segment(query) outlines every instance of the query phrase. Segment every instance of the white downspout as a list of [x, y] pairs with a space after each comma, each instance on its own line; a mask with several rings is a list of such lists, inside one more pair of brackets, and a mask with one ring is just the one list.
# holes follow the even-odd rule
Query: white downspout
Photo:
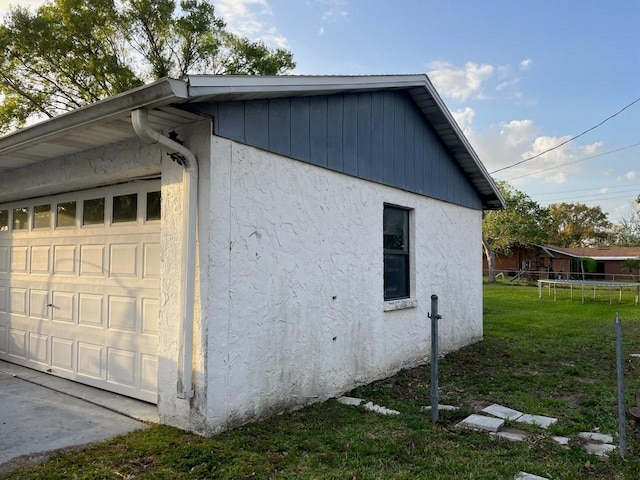
[[181, 292], [181, 301], [180, 350], [178, 358], [178, 373], [177, 394], [178, 398], [192, 398], [194, 394], [192, 382], [194, 304], [195, 262], [196, 226], [198, 175], [198, 164], [195, 155], [188, 149], [179, 143], [153, 130], [148, 123], [148, 111], [143, 109], [132, 110], [132, 125], [138, 136], [144, 141], [151, 144], [160, 144], [165, 150], [177, 154], [178, 162], [184, 167], [183, 174], [183, 207], [187, 210], [183, 217], [182, 273]]

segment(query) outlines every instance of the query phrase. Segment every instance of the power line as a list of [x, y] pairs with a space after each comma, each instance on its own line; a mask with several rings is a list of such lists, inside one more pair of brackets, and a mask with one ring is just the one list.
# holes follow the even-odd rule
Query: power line
[[543, 155], [561, 147], [574, 140], [599, 127], [608, 121], [622, 113], [624, 111], [640, 101], [640, 97], [639, 97], [615, 113], [606, 118], [597, 124], [591, 127], [579, 134], [570, 138], [567, 140], [559, 144], [533, 156], [489, 173], [492, 175], [501, 171], [503, 171], [533, 160]]
[[627, 184], [625, 185], [613, 185], [601, 187], [595, 187], [587, 188], [572, 190], [564, 190], [561, 192], [555, 192], [533, 193], [529, 193], [530, 196], [543, 196], [554, 195], [579, 192], [607, 189], [633, 188], [639, 187], [640, 184]]
[[[620, 151], [638, 146], [640, 146], [640, 142], [634, 144], [622, 147], [612, 150], [591, 156], [576, 160], [564, 163], [544, 169], [514, 177], [505, 180], [510, 181], [534, 175], [561, 167], [570, 165], [592, 159], [596, 158]], [[509, 166], [504, 168], [510, 168]]]

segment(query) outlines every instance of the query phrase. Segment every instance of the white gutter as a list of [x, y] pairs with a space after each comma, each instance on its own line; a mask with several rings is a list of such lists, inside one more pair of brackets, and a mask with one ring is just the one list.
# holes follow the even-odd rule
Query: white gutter
[[133, 127], [138, 136], [144, 141], [151, 144], [157, 143], [170, 152], [178, 154], [183, 169], [183, 208], [187, 209], [183, 217], [182, 272], [181, 293], [181, 316], [182, 320], [180, 326], [177, 393], [178, 398], [192, 398], [194, 394], [192, 383], [194, 305], [195, 262], [196, 226], [198, 175], [198, 164], [195, 155], [181, 144], [164, 136], [151, 128], [148, 122], [148, 111], [144, 109], [135, 109], [131, 114]]

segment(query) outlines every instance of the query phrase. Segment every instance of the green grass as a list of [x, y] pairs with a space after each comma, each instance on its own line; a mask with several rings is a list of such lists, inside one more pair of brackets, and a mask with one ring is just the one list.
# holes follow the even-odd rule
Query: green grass
[[[388, 379], [355, 390], [351, 394], [403, 412], [397, 416], [383, 416], [366, 412], [360, 408], [344, 406], [333, 400], [259, 422], [208, 439], [165, 426], [157, 426], [74, 452], [56, 455], [40, 466], [18, 470], [7, 478], [24, 479], [70, 478], [85, 479], [193, 479], [206, 478], [229, 479], [259, 478], [270, 479], [511, 479], [521, 470], [554, 479], [638, 479], [640, 443], [636, 425], [628, 425], [628, 452], [624, 461], [615, 454], [603, 461], [587, 454], [576, 444], [564, 449], [551, 440], [552, 435], [572, 436], [584, 430], [615, 434], [617, 430], [615, 349], [613, 323], [617, 310], [623, 320], [628, 407], [639, 389], [640, 361], [631, 362], [627, 354], [640, 351], [640, 307], [635, 307], [633, 295], [625, 292], [621, 304], [609, 305], [609, 293], [581, 302], [579, 296], [569, 299], [568, 291], [558, 292], [557, 302], [545, 295], [538, 300], [537, 288], [497, 284], [485, 285], [485, 340], [444, 357], [440, 362], [441, 402], [464, 407], [458, 412], [443, 412], [435, 426], [420, 407], [429, 404], [429, 366], [408, 370]], [[559, 417], [559, 423], [546, 432], [530, 426], [531, 436], [527, 442], [511, 443], [497, 440], [490, 435], [455, 429], [455, 424], [476, 409], [495, 402], [530, 413]]]

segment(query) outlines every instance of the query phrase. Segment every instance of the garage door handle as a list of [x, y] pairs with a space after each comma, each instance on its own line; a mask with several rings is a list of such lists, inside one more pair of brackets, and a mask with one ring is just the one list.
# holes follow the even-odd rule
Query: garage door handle
[[47, 304], [46, 303], [46, 307], [51, 307], [55, 306], [51, 303]]

